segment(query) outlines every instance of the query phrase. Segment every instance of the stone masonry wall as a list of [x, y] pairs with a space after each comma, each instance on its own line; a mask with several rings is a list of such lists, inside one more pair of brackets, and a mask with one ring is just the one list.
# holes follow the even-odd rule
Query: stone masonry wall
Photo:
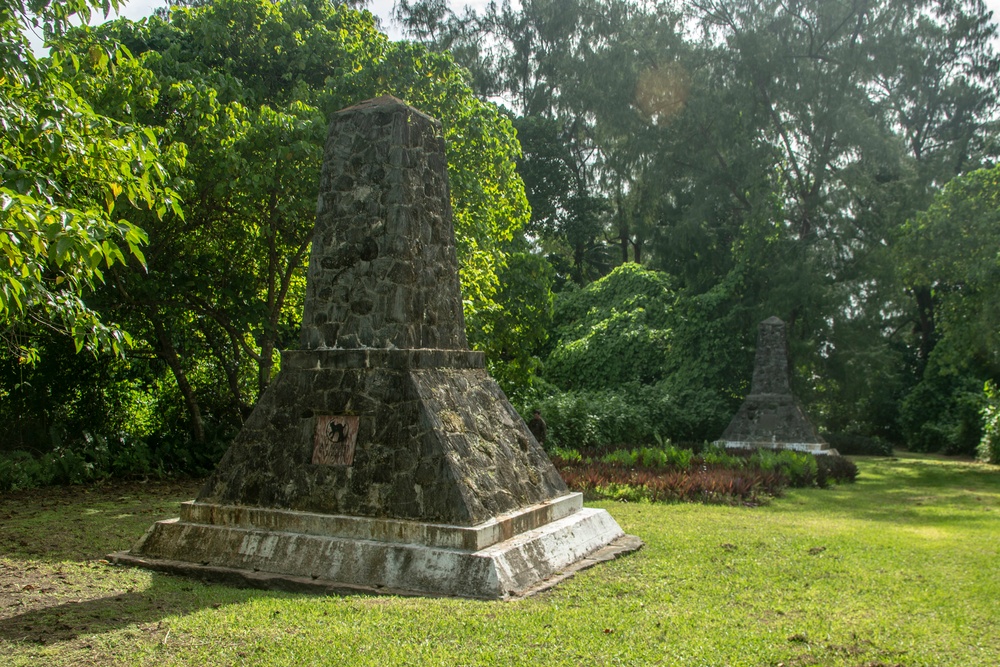
[[[428, 356], [427, 351], [386, 350], [374, 358], [347, 350], [285, 352], [282, 370], [199, 495], [199, 501], [224, 505], [248, 505], [334, 514], [419, 520], [458, 525], [476, 525], [494, 516], [567, 494], [564, 482], [485, 369], [481, 352], [452, 352], [447, 366], [441, 364], [442, 350]], [[312, 463], [317, 419], [325, 415], [353, 415], [359, 418], [355, 449], [351, 465], [319, 465]]]
[[786, 328], [785, 322], [776, 317], [771, 317], [758, 324], [758, 338], [755, 356], [755, 364], [751, 385], [751, 394], [774, 394], [791, 395]]
[[307, 279], [307, 291], [300, 343], [303, 349], [342, 348], [416, 348], [467, 349], [441, 123], [390, 97], [382, 97], [339, 112], [332, 124], [325, 151], [313, 244]]
[[559, 474], [485, 368], [483, 354], [467, 349], [441, 124], [396, 99], [384, 96], [340, 112], [331, 124], [322, 175], [316, 227], [308, 272], [300, 350], [283, 352], [281, 369], [199, 496], [199, 502], [469, 525], [563, 496], [568, 492]]

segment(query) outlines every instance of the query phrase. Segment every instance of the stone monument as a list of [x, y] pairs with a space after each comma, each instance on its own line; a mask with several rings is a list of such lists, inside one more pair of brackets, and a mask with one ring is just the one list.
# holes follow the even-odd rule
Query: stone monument
[[325, 591], [353, 590], [495, 598], [523, 595], [545, 587], [576, 570], [642, 546], [639, 540], [624, 533], [606, 511], [583, 508], [581, 494], [569, 493], [561, 477], [486, 369], [482, 353], [469, 351], [465, 333], [441, 123], [388, 96], [340, 111], [332, 122], [325, 150], [299, 350], [283, 351], [280, 371], [196, 500], [182, 504], [181, 518], [156, 523], [130, 551], [111, 555], [111, 561], [249, 585]]
[[755, 449], [759, 448], [792, 449], [818, 454], [837, 454], [818, 434], [792, 393], [790, 386], [790, 374], [785, 323], [776, 316], [760, 322], [758, 329], [758, 340], [750, 392], [718, 442], [729, 448]]

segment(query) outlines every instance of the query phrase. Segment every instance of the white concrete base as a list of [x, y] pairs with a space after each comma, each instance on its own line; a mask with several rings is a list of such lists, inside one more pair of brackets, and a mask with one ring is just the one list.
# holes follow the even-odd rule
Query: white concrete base
[[809, 453], [816, 455], [837, 455], [840, 453], [835, 449], [831, 448], [828, 444], [824, 443], [780, 442], [757, 442], [735, 441], [724, 441], [720, 440], [712, 443], [733, 449], [745, 449], [749, 450], [764, 449], [778, 450], [787, 449]]
[[192, 503], [184, 510], [185, 517], [156, 523], [130, 552], [109, 555], [111, 562], [234, 581], [250, 586], [266, 580], [272, 588], [284, 581], [290, 585], [314, 583], [321, 588], [496, 599], [529, 594], [598, 551], [617, 542], [615, 555], [640, 548], [639, 539], [622, 540], [627, 537], [607, 511], [579, 507], [579, 493], [568, 496], [472, 527], [444, 526], [417, 522], [331, 516], [257, 508], [235, 508]]

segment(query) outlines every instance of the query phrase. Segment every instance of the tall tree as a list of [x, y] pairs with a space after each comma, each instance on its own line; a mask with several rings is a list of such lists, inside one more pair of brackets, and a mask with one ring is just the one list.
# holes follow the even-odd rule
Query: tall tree
[[686, 4], [683, 25], [667, 3], [619, 1], [597, 7], [583, 0], [540, 0], [492, 6], [478, 14], [450, 15], [439, 2], [430, 14], [411, 11], [425, 3], [401, 4], [412, 26], [433, 26], [419, 34], [437, 47], [455, 48], [482, 87], [476, 92], [509, 100], [525, 150], [522, 165], [533, 210], [533, 231], [562, 273], [582, 283], [618, 261], [641, 260], [670, 273], [688, 311], [676, 339], [707, 365], [730, 364], [725, 372], [701, 374], [706, 382], [750, 372], [741, 345], [751, 344], [754, 323], [775, 313], [792, 324], [792, 347], [799, 364], [800, 389], [836, 428], [893, 421], [892, 407], [908, 389], [914, 341], [918, 358], [926, 359], [935, 341], [936, 299], [930, 286], [911, 284], [904, 294], [887, 251], [899, 230], [951, 177], [982, 165], [995, 151], [998, 60], [991, 45], [997, 30], [982, 0], [763, 0], [701, 0]]
[[902, 230], [894, 254], [904, 281], [910, 285], [925, 285], [930, 289], [939, 305], [940, 355], [943, 363], [954, 367], [971, 366], [985, 373], [989, 380], [1000, 381], [1000, 305], [996, 297], [1000, 290], [1000, 166], [975, 171], [953, 179], [935, 198], [931, 206], [913, 218]]
[[[668, 117], [671, 102], [682, 107], [683, 77], [676, 79], [674, 90], [654, 89], [657, 75], [661, 83], [669, 77], [670, 64], [681, 48], [678, 14], [668, 3], [643, 0], [531, 0], [517, 4], [490, 4], [480, 13], [468, 10], [459, 17], [437, 0], [398, 3], [397, 14], [412, 35], [436, 49], [450, 49], [471, 72], [477, 95], [501, 100], [512, 109], [524, 152], [521, 168], [534, 214], [531, 230], [562, 273], [581, 285], [606, 273], [618, 262], [641, 259], [651, 220], [635, 202], [649, 195], [642, 192], [657, 185], [644, 177], [648, 156], [642, 149], [648, 117]], [[636, 101], [636, 90], [643, 80], [648, 83], [642, 101]], [[646, 118], [636, 112], [636, 104], [646, 104]]]
[[492, 305], [505, 258], [504, 245], [528, 217], [522, 184], [514, 170], [518, 147], [511, 126], [492, 105], [475, 99], [451, 58], [411, 44], [393, 44], [377, 30], [373, 15], [318, 0], [220, 0], [201, 7], [173, 9], [168, 18], [152, 18], [142, 23], [120, 21], [105, 27], [102, 34], [124, 42], [152, 74], [159, 99], [149, 110], [92, 92], [109, 106], [107, 111], [162, 130], [164, 141], [187, 146], [188, 166], [180, 186], [186, 202], [186, 217], [165, 216], [161, 223], [148, 222], [150, 241], [145, 272], [137, 266], [114, 272], [114, 290], [105, 292], [105, 308], [129, 321], [148, 346], [170, 369], [185, 400], [194, 440], [206, 438], [205, 411], [224, 423], [237, 423], [272, 377], [277, 348], [294, 344], [300, 314], [304, 264], [314, 221], [320, 163], [330, 114], [361, 100], [390, 93], [443, 120], [463, 289], [469, 314]]
[[[88, 20], [93, 9], [120, 9], [120, 1], [96, 2], [85, 0], [25, 3], [19, 0], [0, 1], [0, 251], [0, 337], [25, 360], [33, 359], [36, 352], [22, 335], [24, 323], [55, 327], [71, 334], [79, 351], [84, 345], [121, 352], [129, 343], [129, 335], [101, 320], [83, 298], [105, 275], [107, 268], [124, 263], [128, 256], [141, 263], [145, 233], [128, 219], [130, 206], [144, 206], [160, 216], [178, 201], [164, 184], [166, 174], [160, 161], [155, 134], [115, 121], [96, 112], [67, 81], [80, 66], [79, 60], [62, 49], [62, 37], [73, 19]], [[97, 51], [89, 55], [94, 76], [103, 78], [130, 71], [131, 57], [127, 50]], [[50, 58], [38, 60], [32, 52], [24, 29], [41, 29], [49, 46], [56, 48]]]
[[[889, 377], [904, 372], [900, 346], [888, 336], [899, 335], [913, 310], [901, 293], [885, 251], [906, 219], [926, 204], [931, 193], [958, 170], [974, 167], [988, 154], [990, 123], [996, 108], [997, 60], [990, 44], [996, 29], [979, 0], [959, 2], [753, 2], [718, 0], [693, 5], [703, 28], [704, 44], [716, 53], [707, 62], [711, 78], [722, 72], [718, 88], [730, 103], [714, 105], [735, 124], [746, 124], [742, 137], [774, 153], [772, 162], [759, 162], [759, 170], [773, 174], [773, 222], [768, 241], [769, 252], [761, 256], [755, 300], [791, 322], [803, 375], [823, 379], [807, 383], [810, 397], [842, 416], [831, 421], [843, 423], [859, 418], [859, 407], [884, 394], [877, 387], [898, 384]], [[705, 142], [723, 154], [732, 143], [723, 120]], [[922, 317], [933, 326], [933, 305], [914, 290]], [[740, 183], [743, 176], [720, 163], [719, 181]], [[733, 188], [732, 204], [747, 204], [746, 188]], [[875, 383], [858, 382], [851, 377], [883, 378]], [[867, 384], [866, 395], [851, 394]], [[733, 252], [749, 247], [739, 240]]]

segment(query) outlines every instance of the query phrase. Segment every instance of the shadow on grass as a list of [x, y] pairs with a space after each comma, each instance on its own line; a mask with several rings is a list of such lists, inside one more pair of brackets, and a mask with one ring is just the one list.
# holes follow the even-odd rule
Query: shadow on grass
[[809, 504], [780, 503], [780, 512], [821, 512], [826, 515], [842, 515], [861, 520], [913, 525], [966, 524], [982, 523], [983, 528], [995, 529], [1000, 515], [1000, 467], [968, 462], [927, 458], [923, 459], [910, 456], [904, 459], [886, 458], [855, 458], [862, 471], [856, 483], [812, 492]]
[[0, 495], [0, 554], [6, 557], [53, 563], [64, 561], [85, 561], [99, 559], [112, 552], [129, 549], [154, 521], [177, 516], [180, 502], [195, 497], [201, 480], [174, 481], [127, 482], [88, 486], [52, 487]]
[[186, 480], [177, 482], [117, 483], [91, 487], [57, 487], [0, 495], [0, 641], [24, 644], [56, 644], [130, 628], [150, 636], [167, 633], [166, 618], [193, 614], [207, 608], [216, 609], [257, 599], [299, 595], [294, 593], [208, 584], [196, 579], [154, 572], [140, 584], [133, 568], [108, 566], [104, 558], [111, 552], [128, 550], [153, 522], [178, 515], [179, 503], [196, 495], [200, 480]]
[[209, 607], [217, 609], [226, 605], [242, 603], [250, 599], [275, 594], [258, 590], [225, 588], [219, 595], [204, 595], [195, 589], [207, 590], [204, 584], [162, 574], [153, 574], [151, 586], [147, 589], [40, 607], [0, 619], [0, 638], [12, 642], [47, 644], [73, 640], [82, 635], [99, 634], [135, 625], [142, 631], [153, 633], [159, 630], [161, 621], [168, 616], [189, 614]]
[[[124, 571], [115, 573], [100, 562], [109, 552], [128, 549], [154, 521], [177, 515], [179, 502], [195, 496], [200, 480], [111, 483], [91, 486], [53, 487], [0, 495], [0, 629], [0, 639], [24, 643], [52, 644], [135, 625], [146, 632], [154, 632], [165, 616], [189, 614], [205, 607], [217, 607], [268, 594], [261, 591], [226, 589], [206, 595], [207, 588], [199, 582], [154, 573], [149, 586], [137, 591], [124, 578], [120, 584], [113, 583]], [[119, 586], [119, 591], [107, 591], [108, 585]]]

